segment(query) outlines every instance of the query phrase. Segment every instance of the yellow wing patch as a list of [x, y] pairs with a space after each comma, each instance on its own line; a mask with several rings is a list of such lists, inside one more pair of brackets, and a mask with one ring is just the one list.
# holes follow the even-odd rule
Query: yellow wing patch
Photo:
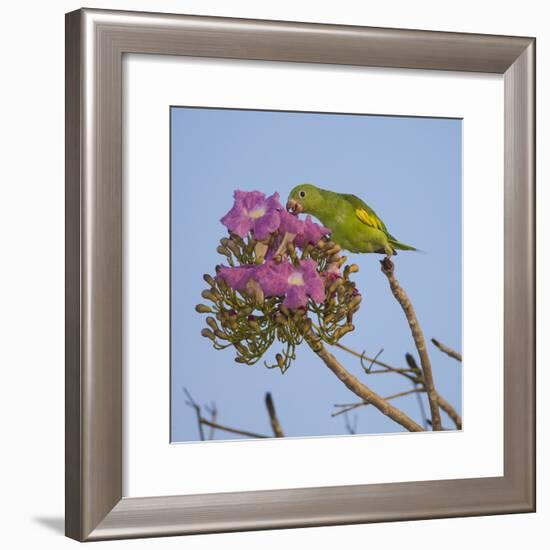
[[374, 215], [370, 214], [365, 210], [361, 208], [355, 210], [356, 215], [360, 221], [367, 225], [371, 227], [379, 230], [383, 230], [383, 226], [381, 221]]

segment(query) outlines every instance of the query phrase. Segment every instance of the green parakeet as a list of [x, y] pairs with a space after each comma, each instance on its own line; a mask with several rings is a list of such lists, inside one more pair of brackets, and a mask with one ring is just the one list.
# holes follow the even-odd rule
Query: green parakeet
[[384, 223], [368, 205], [355, 195], [338, 193], [322, 189], [310, 184], [302, 184], [295, 187], [290, 194], [287, 206], [294, 211], [308, 213], [314, 216], [325, 226], [331, 230], [331, 239], [344, 249], [356, 253], [378, 253], [390, 256], [396, 254], [396, 250], [417, 250], [416, 248], [400, 242], [389, 233]]

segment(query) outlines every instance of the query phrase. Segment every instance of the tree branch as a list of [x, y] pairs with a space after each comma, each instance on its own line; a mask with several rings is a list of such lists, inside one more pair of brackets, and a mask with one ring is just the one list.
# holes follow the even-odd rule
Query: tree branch
[[208, 411], [212, 416], [212, 420], [205, 419], [202, 413], [201, 406], [197, 404], [187, 389], [183, 387], [183, 390], [187, 398], [186, 404], [195, 410], [199, 432], [200, 440], [204, 442], [205, 438], [203, 426], [208, 426], [211, 428], [209, 436], [209, 439], [213, 439], [214, 435], [214, 430], [216, 429], [230, 433], [241, 435], [254, 438], [269, 438], [269, 436], [225, 426], [216, 422], [218, 411], [214, 403], [211, 408], [206, 407]]
[[[345, 407], [341, 409], [330, 416], [335, 417], [339, 415], [344, 414], [359, 407], [364, 406], [370, 405], [371, 403], [367, 401], [361, 401], [363, 402], [344, 404], [335, 404], [334, 407]], [[382, 398], [387, 401], [394, 399], [423, 391], [419, 389], [411, 389]]]
[[346, 410], [345, 415], [345, 427], [348, 434], [352, 435], [356, 435], [357, 431], [357, 415], [354, 415], [353, 424], [351, 423]]
[[277, 416], [274, 404], [271, 393], [267, 392], [265, 396], [265, 402], [274, 436], [278, 438], [285, 437], [281, 426]]
[[[455, 424], [458, 430], [462, 429], [462, 421], [460, 416], [452, 406], [436, 391], [437, 398], [437, 402], [440, 408], [446, 412], [447, 414]], [[407, 353], [406, 357], [408, 364], [413, 368], [417, 368], [416, 361], [412, 355], [408, 354]], [[422, 383], [424, 385], [423, 380]]]
[[365, 401], [370, 403], [387, 416], [410, 431], [417, 432], [425, 430], [401, 410], [395, 407], [357, 379], [344, 368], [333, 355], [329, 353], [323, 345], [319, 337], [310, 330], [305, 335], [305, 339], [310, 347], [322, 360], [325, 364], [337, 377], [341, 381], [354, 393]]
[[[205, 407], [207, 411], [211, 416], [211, 421], [214, 425], [217, 421], [218, 411], [216, 406], [214, 402], [211, 407]], [[208, 438], [209, 440], [213, 440], [214, 438], [215, 431], [215, 427], [211, 426]]]
[[460, 430], [462, 429], [462, 421], [461, 417], [451, 405], [450, 403], [445, 400], [442, 396], [438, 394], [438, 403], [441, 408], [451, 419], [454, 423], [457, 429]]
[[182, 388], [187, 398], [186, 404], [195, 410], [197, 421], [200, 440], [203, 441], [205, 440], [203, 427], [202, 424], [202, 415], [200, 406], [196, 403], [186, 388]]
[[449, 347], [443, 344], [434, 338], [431, 339], [432, 342], [439, 350], [460, 362], [462, 362], [462, 355], [456, 351]]
[[[421, 400], [421, 393], [425, 392], [424, 382], [420, 373], [420, 378], [416, 378], [406, 373], [409, 372], [421, 372], [414, 358], [410, 353], [405, 355], [407, 363], [410, 367], [410, 371], [405, 369], [398, 369], [386, 364], [382, 365], [388, 369], [384, 371], [370, 371], [369, 374], [386, 373], [395, 373], [403, 376], [412, 382], [416, 389], [416, 384], [420, 384], [422, 387], [416, 394], [418, 401], [424, 426], [427, 426], [425, 410]], [[452, 406], [438, 392], [438, 403], [441, 409], [446, 412], [459, 430], [462, 429], [462, 420], [460, 416]], [[337, 345], [342, 349], [357, 357], [361, 358], [361, 354], [354, 350], [341, 345]], [[364, 359], [369, 359], [363, 355]]]
[[430, 360], [427, 351], [424, 336], [421, 328], [418, 322], [413, 306], [404, 290], [402, 289], [394, 275], [394, 265], [390, 258], [386, 257], [381, 261], [382, 271], [388, 279], [392, 293], [402, 308], [407, 319], [420, 358], [425, 386], [430, 406], [433, 431], [441, 430], [441, 419], [437, 396], [435, 388]]
[[215, 423], [201, 417], [201, 424], [226, 432], [253, 438], [269, 438], [270, 436], [265, 435], [247, 431], [234, 428]]
[[371, 370], [367, 372], [364, 368], [366, 374], [382, 374], [391, 372], [399, 374], [407, 378], [414, 384], [420, 383], [421, 382], [411, 369], [400, 368], [396, 368], [386, 363], [380, 361], [376, 359], [372, 359], [363, 353], [360, 353], [340, 343], [336, 343], [335, 346], [361, 359], [369, 361], [374, 364], [376, 364], [384, 368], [386, 370]]
[[[361, 354], [354, 350], [338, 342], [339, 343], [333, 344], [337, 347], [359, 358], [369, 362], [380, 366], [392, 372], [400, 371], [405, 369], [397, 369], [386, 363], [381, 361], [376, 358], [372, 358], [367, 356], [363, 353]], [[373, 372], [379, 372], [378, 370]]]

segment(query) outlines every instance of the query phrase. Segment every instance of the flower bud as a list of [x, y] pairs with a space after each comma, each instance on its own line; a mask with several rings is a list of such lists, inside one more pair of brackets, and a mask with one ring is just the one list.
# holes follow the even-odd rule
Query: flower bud
[[199, 313], [211, 313], [213, 310], [208, 306], [204, 304], [197, 304], [195, 308], [195, 310]]
[[234, 255], [238, 257], [241, 253], [241, 251], [238, 245], [232, 240], [230, 240], [226, 246], [227, 246], [227, 248], [232, 251]]
[[349, 272], [351, 273], [355, 273], [359, 271], [359, 267], [355, 264], [351, 264], [351, 265], [347, 267], [349, 267]]
[[337, 244], [334, 244], [334, 245], [330, 247], [325, 249], [324, 252], [327, 256], [334, 255], [340, 252], [341, 251], [341, 247]]
[[203, 277], [204, 281], [211, 286], [215, 286], [216, 282], [213, 277], [208, 274], [204, 274]]
[[347, 258], [348, 260], [347, 256], [341, 256], [336, 263], [337, 267], [340, 268], [345, 262], [346, 264]]
[[265, 257], [266, 253], [268, 249], [268, 245], [265, 243], [260, 241], [255, 244], [254, 252], [255, 250], [256, 263], [261, 264], [263, 261]]
[[246, 294], [255, 302], [253, 303], [259, 304], [263, 303], [264, 299], [264, 294], [262, 289], [258, 282], [251, 278], [246, 285]]
[[248, 351], [246, 347], [240, 343], [238, 342], [236, 342], [233, 344], [240, 354], [244, 356], [245, 355], [247, 355]]
[[355, 329], [354, 325], [350, 324], [348, 324], [340, 328], [335, 331], [334, 336], [337, 340], [341, 339], [344, 335], [350, 332], [351, 332]]
[[314, 247], [309, 243], [308, 243], [303, 247], [302, 252], [302, 257], [304, 258], [309, 256]]
[[417, 375], [421, 374], [421, 371], [417, 364], [415, 359], [414, 356], [409, 353], [406, 353], [405, 357], [408, 365], [411, 370]]
[[219, 328], [214, 318], [212, 317], [208, 317], [206, 320], [206, 322], [210, 328], [214, 331], [218, 330]]
[[281, 325], [285, 324], [287, 320], [286, 319], [284, 315], [283, 316], [280, 312], [276, 314], [275, 319], [276, 323], [280, 324]]
[[343, 279], [339, 278], [333, 282], [329, 288], [329, 294], [332, 294], [337, 291], [339, 287], [343, 284]]
[[250, 315], [248, 318], [248, 325], [255, 330], [258, 331], [261, 329], [260, 325], [254, 316]]
[[285, 367], [283, 356], [279, 353], [276, 354], [276, 359], [278, 366], [280, 369], [284, 369], [284, 365]]
[[201, 335], [206, 338], [211, 339], [209, 340], [215, 341], [215, 337], [214, 333], [210, 330], [206, 328], [205, 328], [201, 330]]
[[232, 233], [230, 237], [230, 240], [235, 243], [238, 247], [243, 248], [247, 245], [246, 244], [245, 242], [239, 235]]
[[219, 298], [219, 295], [214, 291], [208, 290], [204, 290], [201, 294], [202, 297], [213, 302], [217, 302]]
[[345, 308], [341, 308], [337, 310], [335, 314], [335, 317], [337, 321], [341, 320], [346, 314], [347, 313]]
[[358, 294], [352, 298], [348, 306], [350, 310], [354, 309], [356, 307], [360, 304], [362, 300], [362, 296], [359, 294]]
[[230, 288], [227, 284], [225, 280], [223, 278], [219, 278], [217, 285], [218, 286], [220, 290], [225, 291], [229, 289]]

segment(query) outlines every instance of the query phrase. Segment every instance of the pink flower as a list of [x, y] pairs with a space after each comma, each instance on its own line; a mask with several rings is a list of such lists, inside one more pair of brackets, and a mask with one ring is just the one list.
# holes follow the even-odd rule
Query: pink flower
[[310, 259], [300, 261], [298, 267], [287, 261], [279, 263], [268, 261], [260, 265], [256, 265], [232, 267], [220, 266], [217, 277], [221, 278], [233, 289], [243, 293], [246, 289], [248, 282], [252, 279], [258, 283], [266, 297], [285, 296], [283, 303], [286, 307], [293, 309], [306, 306], [308, 297], [318, 303], [322, 303], [325, 299], [324, 282], [316, 269], [316, 263]]
[[257, 279], [263, 291], [266, 296], [281, 296], [286, 294], [283, 305], [292, 309], [306, 306], [308, 297], [320, 304], [324, 302], [325, 296], [323, 281], [316, 270], [316, 263], [310, 259], [300, 261], [299, 266], [295, 266], [288, 262], [283, 262], [279, 264], [272, 262], [265, 264], [268, 268], [257, 273]]
[[[268, 281], [267, 286], [268, 292], [261, 284], [264, 295], [271, 296], [276, 296], [284, 294], [285, 290], [274, 278], [273, 271], [276, 267], [275, 262], [269, 260], [264, 263], [257, 265], [245, 265], [234, 267], [220, 266], [217, 273], [217, 277], [222, 279], [234, 290], [241, 292], [245, 291], [248, 283], [252, 278], [258, 282], [262, 280]], [[273, 282], [269, 287], [269, 281]]]
[[216, 277], [222, 279], [233, 289], [239, 291], [244, 291], [248, 282], [260, 266], [247, 265], [245, 266], [232, 267], [220, 266]]
[[229, 212], [221, 218], [220, 222], [232, 232], [243, 238], [250, 231], [252, 231], [255, 239], [262, 240], [278, 229], [280, 222], [280, 213], [282, 207], [279, 201], [279, 196], [277, 192], [267, 198], [264, 194], [258, 191], [247, 192], [236, 190], [234, 194], [235, 203]]
[[291, 214], [287, 210], [283, 209], [280, 213], [280, 219], [279, 232], [283, 235], [286, 233], [297, 235], [303, 233], [305, 224], [303, 220], [299, 219], [298, 216]]
[[[279, 233], [282, 235], [289, 233], [295, 235], [294, 242], [298, 247], [303, 249], [308, 244], [316, 245], [323, 236], [331, 232], [329, 229], [314, 222], [309, 214], [304, 221], [297, 216], [285, 210], [280, 211], [280, 220]], [[280, 240], [277, 244], [280, 244]]]
[[303, 223], [302, 231], [298, 234], [295, 240], [296, 245], [303, 249], [308, 244], [316, 245], [322, 237], [330, 233], [330, 229], [327, 228], [313, 222], [311, 216], [308, 215]]

